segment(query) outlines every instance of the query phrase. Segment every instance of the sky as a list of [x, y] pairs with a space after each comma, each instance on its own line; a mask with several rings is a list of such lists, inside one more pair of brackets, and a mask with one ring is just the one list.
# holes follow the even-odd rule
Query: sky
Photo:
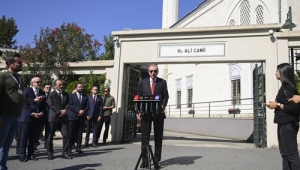
[[[5, 15], [6, 18], [14, 18], [18, 27], [19, 31], [15, 38], [17, 41], [17, 46], [24, 45], [28, 43], [32, 46], [34, 35], [39, 35], [40, 28], [53, 28], [61, 26], [63, 22], [68, 23], [74, 22], [87, 31], [85, 33], [94, 34], [94, 38], [103, 43], [103, 36], [111, 34], [112, 31], [117, 31], [124, 30], [124, 28], [131, 28], [132, 30], [149, 29], [158, 29], [162, 27], [162, 0], [47, 0], [0, 0], [0, 16]], [[183, 17], [199, 5], [203, 0], [180, 0], [179, 19]]]

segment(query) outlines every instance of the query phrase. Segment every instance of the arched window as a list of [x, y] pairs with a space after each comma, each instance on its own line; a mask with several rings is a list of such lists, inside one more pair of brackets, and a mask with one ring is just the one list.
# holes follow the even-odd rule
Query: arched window
[[231, 19], [228, 25], [233, 26], [235, 25], [235, 20]]
[[240, 25], [249, 25], [250, 23], [250, 4], [248, 0], [244, 0], [241, 4], [240, 11]]
[[263, 24], [264, 22], [263, 8], [260, 4], [259, 6], [257, 6], [255, 10], [256, 14], [256, 23], [259, 24]]
[[241, 68], [237, 65], [232, 65], [231, 67], [230, 65], [229, 75], [230, 73], [231, 89], [231, 96], [232, 104], [237, 105], [241, 104], [241, 72]]

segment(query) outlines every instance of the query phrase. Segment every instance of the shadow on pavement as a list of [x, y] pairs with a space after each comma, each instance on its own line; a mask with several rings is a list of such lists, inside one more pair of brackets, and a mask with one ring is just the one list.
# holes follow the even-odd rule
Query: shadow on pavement
[[52, 170], [78, 170], [82, 169], [89, 170], [95, 170], [100, 168], [88, 168], [91, 167], [98, 167], [102, 165], [103, 164], [82, 164], [80, 165], [76, 165], [63, 168], [55, 169]]
[[164, 136], [163, 139], [166, 140], [183, 140], [198, 141], [213, 142], [221, 142], [236, 143], [253, 143], [253, 142], [242, 140], [234, 140], [230, 139], [214, 138], [209, 137], [205, 138], [190, 138], [184, 137], [168, 136]]
[[177, 157], [165, 160], [161, 162], [160, 163], [162, 167], [167, 167], [173, 165], [188, 165], [193, 164], [196, 162], [194, 161], [203, 157], [201, 156], [184, 156], [180, 157]]

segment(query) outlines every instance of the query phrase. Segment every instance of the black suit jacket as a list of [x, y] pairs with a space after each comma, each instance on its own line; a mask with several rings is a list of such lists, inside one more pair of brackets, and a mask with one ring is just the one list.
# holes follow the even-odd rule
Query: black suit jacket
[[60, 118], [64, 121], [66, 122], [68, 121], [68, 117], [67, 113], [64, 117], [60, 117], [60, 111], [63, 110], [68, 110], [69, 106], [69, 95], [67, 92], [63, 91], [62, 90], [63, 100], [61, 104], [61, 95], [60, 97], [55, 89], [54, 91], [50, 92], [47, 101], [47, 105], [48, 103], [49, 109], [48, 122], [59, 122]]
[[[25, 122], [29, 123], [33, 121], [34, 120], [40, 120], [36, 118], [30, 115], [33, 113], [42, 112], [43, 114], [42, 118], [44, 116], [45, 112], [46, 103], [44, 99], [43, 101], [37, 102], [26, 103], [23, 108], [22, 113], [20, 120], [20, 122]], [[35, 94], [33, 90], [33, 88], [26, 88], [24, 91], [24, 96], [25, 98], [34, 99], [36, 98]], [[46, 95], [45, 94], [41, 89], [37, 89], [39, 93], [39, 97], [40, 96]]]
[[[77, 93], [75, 93], [70, 95], [70, 102], [69, 109], [67, 113], [68, 115], [69, 121], [72, 120], [72, 121], [77, 120], [80, 118], [82, 119], [86, 119], [86, 116], [90, 107], [89, 108], [89, 104], [88, 97], [86, 95], [82, 94], [81, 104], [78, 98]], [[78, 114], [80, 110], [84, 110], [84, 112], [85, 114], [81, 116], [78, 116]]]
[[[154, 93], [154, 95], [161, 95], [161, 100], [160, 98], [161, 104], [165, 109], [166, 107], [168, 102], [169, 96], [167, 86], [167, 84], [165, 80], [157, 77], [156, 79], [156, 83]], [[143, 96], [152, 95], [150, 84], [150, 79], [149, 77], [140, 81], [139, 86], [138, 95]]]
[[283, 123], [298, 122], [299, 120], [299, 105], [292, 102], [290, 102], [287, 100], [293, 97], [293, 95], [298, 95], [298, 92], [295, 90], [289, 85], [282, 85], [280, 88], [276, 97], [276, 102], [279, 103], [284, 104], [284, 110], [279, 109], [275, 109], [274, 123], [278, 123], [279, 124]]

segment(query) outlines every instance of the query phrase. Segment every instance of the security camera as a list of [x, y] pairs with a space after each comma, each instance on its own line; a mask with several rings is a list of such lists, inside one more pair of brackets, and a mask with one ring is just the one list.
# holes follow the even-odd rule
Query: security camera
[[114, 42], [117, 42], [119, 39], [118, 35], [117, 37], [116, 35], [113, 39]]
[[273, 30], [269, 30], [269, 34], [271, 37], [274, 33], [274, 31]]

